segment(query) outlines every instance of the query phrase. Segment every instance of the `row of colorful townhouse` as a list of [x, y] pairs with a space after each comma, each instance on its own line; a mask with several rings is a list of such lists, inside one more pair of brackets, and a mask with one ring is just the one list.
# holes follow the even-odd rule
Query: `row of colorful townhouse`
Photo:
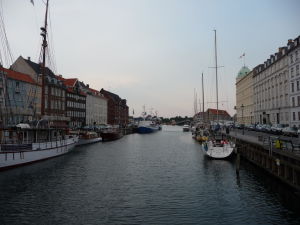
[[31, 61], [30, 58], [26, 59], [20, 56], [12, 65], [9, 69], [1, 67], [0, 72], [0, 121], [2, 126], [11, 126], [20, 123], [40, 122], [47, 121], [49, 126], [54, 127], [76, 128], [89, 127], [104, 124], [126, 126], [128, 122], [128, 108], [126, 99], [122, 99], [117, 95], [103, 89], [98, 91], [89, 87], [89, 85], [75, 78], [68, 79], [60, 75], [55, 75], [49, 68], [45, 68], [44, 82], [42, 78], [42, 69], [41, 65]]

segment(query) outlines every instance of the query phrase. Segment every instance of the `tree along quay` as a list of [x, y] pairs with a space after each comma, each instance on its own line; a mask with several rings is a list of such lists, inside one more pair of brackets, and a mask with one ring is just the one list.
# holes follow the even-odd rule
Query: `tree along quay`
[[238, 159], [241, 155], [241, 157], [247, 160], [266, 171], [270, 174], [299, 192], [300, 190], [300, 150], [298, 145], [294, 145], [291, 141], [279, 139], [278, 137], [268, 137], [258, 136], [256, 137], [248, 135], [242, 135], [234, 132], [230, 132], [229, 137], [236, 139], [236, 144]]

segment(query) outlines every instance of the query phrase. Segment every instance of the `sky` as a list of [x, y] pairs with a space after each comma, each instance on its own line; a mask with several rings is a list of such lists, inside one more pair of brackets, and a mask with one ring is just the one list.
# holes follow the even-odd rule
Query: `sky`
[[[197, 91], [198, 101], [202, 105], [201, 73], [204, 77], [205, 108], [216, 108], [216, 89], [215, 70], [209, 67], [215, 66], [214, 55], [214, 28], [217, 32], [217, 47], [218, 65], [222, 66], [218, 71], [219, 93], [219, 108], [226, 110], [233, 116], [235, 103], [235, 78], [244, 61], [238, 57], [245, 53], [245, 64], [251, 69], [263, 62], [280, 47], [287, 44], [288, 39], [293, 39], [300, 35], [300, 0], [154, 0], [50, 0], [49, 45], [52, 54], [52, 69], [67, 78], [77, 78], [97, 90], [103, 88], [112, 92], [127, 100], [131, 115], [140, 116], [144, 105], [147, 112], [157, 113], [162, 117], [189, 116], [194, 115], [194, 92]], [[14, 59], [21, 55], [25, 58], [29, 57], [38, 63], [41, 40], [39, 27], [43, 25], [45, 9], [45, 0], [34, 0], [34, 5], [28, 0], [0, 0], [8, 40]]]

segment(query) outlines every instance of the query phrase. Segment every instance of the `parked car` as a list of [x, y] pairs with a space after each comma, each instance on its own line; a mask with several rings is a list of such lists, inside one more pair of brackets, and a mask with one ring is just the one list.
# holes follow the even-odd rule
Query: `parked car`
[[262, 131], [267, 133], [271, 133], [271, 126], [268, 124], [264, 124], [262, 127]]
[[259, 124], [257, 124], [255, 128], [256, 131], [262, 131], [263, 125]]
[[241, 124], [235, 123], [234, 126], [234, 128], [240, 129], [241, 128]]
[[282, 130], [283, 130], [285, 126], [282, 124], [276, 124], [271, 127], [271, 132], [275, 134], [282, 134]]
[[255, 125], [251, 124], [249, 125], [248, 125], [247, 129], [251, 131], [254, 131], [255, 129]]
[[297, 137], [298, 135], [298, 131], [296, 127], [284, 127], [282, 131], [283, 135], [290, 136], [292, 136]]

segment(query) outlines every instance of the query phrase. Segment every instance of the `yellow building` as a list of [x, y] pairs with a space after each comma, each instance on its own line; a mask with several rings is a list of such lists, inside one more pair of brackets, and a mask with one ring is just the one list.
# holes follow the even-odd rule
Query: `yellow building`
[[240, 70], [237, 76], [236, 81], [236, 102], [237, 122], [241, 124], [250, 124], [254, 123], [254, 112], [253, 114], [254, 107], [253, 109], [254, 104], [253, 95], [253, 71], [251, 71], [245, 66], [243, 66]]

